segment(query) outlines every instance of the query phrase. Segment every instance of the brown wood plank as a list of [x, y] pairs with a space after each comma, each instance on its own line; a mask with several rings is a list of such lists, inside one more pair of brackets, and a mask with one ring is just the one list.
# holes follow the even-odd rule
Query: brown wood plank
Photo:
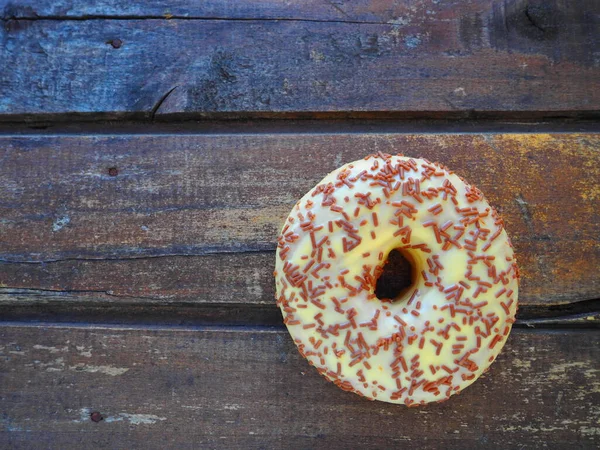
[[[0, 53], [5, 69], [0, 74], [0, 114], [3, 120], [15, 120], [15, 115], [58, 114], [104, 114], [119, 116], [152, 117], [171, 114], [242, 113], [268, 113], [389, 111], [442, 113], [544, 111], [552, 113], [597, 112], [600, 108], [599, 69], [597, 62], [600, 7], [596, 0], [491, 2], [486, 0], [440, 2], [421, 0], [407, 6], [386, 8], [384, 2], [377, 2], [374, 21], [363, 23], [339, 20], [339, 2], [296, 4], [286, 20], [271, 20], [249, 1], [238, 8], [228, 1], [222, 9], [223, 19], [110, 18], [119, 5], [104, 4], [108, 15], [86, 17], [85, 12], [72, 21], [49, 15], [45, 20], [43, 5], [38, 18], [36, 7], [16, 1], [6, 5], [0, 33]], [[263, 7], [277, 16], [289, 3], [266, 2]], [[356, 8], [359, 21], [370, 16], [361, 12], [371, 5], [361, 2]], [[57, 8], [69, 8], [68, 2]]]
[[88, 302], [92, 298], [100, 299], [104, 302], [185, 303], [237, 304], [244, 303], [274, 305], [274, 286], [273, 277], [275, 252], [265, 252], [234, 254], [219, 254], [204, 256], [181, 256], [158, 258], [140, 258], [121, 260], [108, 259], [92, 260], [72, 260], [38, 264], [24, 264], [0, 263], [0, 294], [14, 288], [40, 289], [75, 294], [85, 294]]
[[[600, 333], [592, 331], [538, 332], [514, 330], [505, 349], [489, 373], [458, 396], [445, 403], [414, 409], [367, 400], [344, 392], [322, 379], [299, 355], [286, 332], [195, 330], [130, 330], [103, 328], [60, 328], [0, 327], [0, 402], [2, 413], [0, 423], [0, 445], [9, 448], [64, 448], [115, 447], [136, 448], [142, 440], [149, 448], [349, 448], [379, 448], [418, 443], [419, 448], [539, 448], [544, 442], [565, 449], [597, 448], [600, 438]], [[104, 419], [96, 423], [90, 417], [96, 411]]]
[[[599, 174], [600, 134], [580, 134], [442, 134], [420, 135], [390, 134], [259, 135], [111, 136], [40, 136], [0, 138], [0, 282], [4, 287], [64, 291], [95, 291], [104, 298], [145, 298], [153, 300], [219, 303], [267, 303], [271, 301], [274, 240], [283, 221], [296, 201], [333, 168], [377, 150], [399, 152], [441, 161], [478, 186], [502, 213], [522, 267], [522, 304], [557, 304], [600, 297], [600, 284], [592, 268], [600, 266]], [[114, 177], [108, 173], [112, 167], [118, 172]]]

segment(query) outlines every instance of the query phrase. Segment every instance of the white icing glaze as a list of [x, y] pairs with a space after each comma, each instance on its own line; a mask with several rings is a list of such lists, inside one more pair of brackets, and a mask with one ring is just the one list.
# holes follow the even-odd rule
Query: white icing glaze
[[[348, 164], [331, 173], [297, 203], [290, 214], [279, 238], [275, 271], [277, 299], [289, 331], [300, 351], [319, 372], [342, 388], [376, 400], [413, 405], [444, 400], [473, 383], [489, 367], [504, 345], [516, 313], [518, 290], [518, 271], [512, 247], [498, 215], [478, 190], [444, 167], [426, 160], [379, 154]], [[373, 291], [389, 252], [398, 248], [412, 263], [415, 275], [411, 288], [392, 303], [378, 300]]]

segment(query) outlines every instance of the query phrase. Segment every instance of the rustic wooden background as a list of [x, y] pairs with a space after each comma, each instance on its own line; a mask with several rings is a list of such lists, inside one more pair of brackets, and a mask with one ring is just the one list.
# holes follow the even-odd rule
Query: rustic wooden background
[[[598, 0], [415, 0], [411, 1], [161, 0], [0, 0], [0, 448], [403, 448], [596, 448], [600, 447], [600, 6]], [[286, 331], [272, 297], [276, 234], [295, 201], [332, 169], [377, 150], [438, 159], [480, 187], [503, 214], [523, 272], [518, 321], [500, 358], [480, 381], [446, 403], [413, 409], [365, 400], [328, 384], [300, 357]]]

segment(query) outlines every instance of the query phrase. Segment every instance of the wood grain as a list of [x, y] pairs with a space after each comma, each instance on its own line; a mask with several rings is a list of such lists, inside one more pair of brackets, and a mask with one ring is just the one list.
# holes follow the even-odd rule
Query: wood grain
[[[555, 122], [563, 119], [600, 118], [600, 2], [593, 0], [417, 0], [406, 2], [379, 0], [202, 0], [0, 0], [0, 377], [0, 449], [142, 448], [311, 449], [415, 447], [425, 449], [535, 448], [596, 449], [600, 446], [600, 215], [600, 139], [595, 122]], [[503, 215], [523, 273], [518, 321], [498, 361], [478, 382], [447, 403], [412, 409], [363, 400], [326, 382], [301, 358], [283, 325], [273, 298], [274, 239], [293, 204], [327, 173], [342, 164], [377, 151], [401, 153], [442, 161], [482, 189]], [[445, 131], [416, 122], [325, 121], [340, 118], [514, 119], [526, 122], [446, 122]], [[217, 121], [224, 118], [316, 119], [311, 123]], [[407, 279], [406, 268], [399, 261], [394, 282]]]
[[[544, 442], [565, 449], [597, 448], [600, 434], [600, 366], [600, 334], [596, 332], [546, 332], [514, 331], [498, 360], [481, 380], [446, 403], [415, 409], [369, 401], [342, 391], [320, 377], [299, 355], [286, 332], [197, 330], [130, 330], [103, 328], [44, 328], [11, 326], [0, 328], [0, 398], [2, 406], [0, 446], [13, 448], [138, 447], [143, 438], [145, 448], [341, 448], [345, 447], [378, 448], [417, 443], [420, 448], [541, 448]], [[96, 423], [90, 419], [94, 411], [104, 419]]]
[[[93, 298], [109, 303], [115, 302], [160, 303], [264, 304], [274, 305], [274, 288], [273, 275], [275, 260], [275, 252], [265, 252], [233, 254], [226, 253], [203, 256], [179, 256], [155, 258], [138, 258], [122, 260], [107, 259], [91, 260], [70, 260], [39, 264], [0, 263], [0, 294], [12, 292], [11, 288], [28, 288], [33, 295], [36, 289], [66, 294], [86, 294], [88, 303]], [[64, 301], [69, 301], [68, 295], [63, 295]]]
[[421, 11], [428, 9], [437, 13], [447, 12], [458, 4], [463, 3], [463, 8], [468, 10], [476, 8], [481, 2], [459, 2], [452, 0], [441, 5], [433, 0], [412, 2], [412, 4], [394, 3], [380, 0], [372, 1], [361, 0], [350, 2], [319, 0], [306, 0], [302, 2], [292, 2], [284, 0], [265, 0], [257, 1], [239, 0], [235, 1], [211, 0], [194, 1], [186, 0], [149, 0], [142, 2], [134, 2], [121, 0], [79, 1], [69, 0], [52, 1], [46, 0], [0, 0], [0, 7], [5, 18], [31, 18], [58, 17], [64, 18], [97, 17], [159, 17], [167, 19], [182, 18], [269, 19], [362, 22], [373, 22], [402, 21], [407, 15], [414, 19], [424, 19]]
[[[389, 8], [380, 0], [372, 13], [366, 13], [372, 3], [359, 2], [348, 19], [339, 20], [345, 5], [338, 2], [295, 2], [283, 20], [267, 20], [287, 8], [287, 2], [264, 1], [264, 15], [254, 2], [225, 2], [221, 8], [211, 1], [204, 6], [207, 15], [217, 14], [218, 19], [193, 19], [185, 18], [166, 20], [167, 10], [152, 18], [135, 18], [141, 7], [129, 8], [131, 16], [110, 18], [125, 2], [105, 2], [96, 7], [88, 1], [74, 21], [47, 14], [70, 14], [74, 2], [60, 2], [55, 8], [43, 1], [39, 12], [27, 2], [6, 3], [0, 35], [0, 56], [6, 69], [0, 72], [0, 115], [4, 121], [41, 114], [100, 114], [112, 117], [158, 117], [171, 114], [343, 112], [382, 111], [445, 113], [543, 111], [559, 114], [600, 111], [599, 68], [597, 62], [600, 7], [597, 1], [501, 1], [439, 2], [424, 0]], [[154, 1], [149, 14], [157, 14], [167, 3]]]
[[522, 273], [521, 300], [523, 304], [558, 304], [600, 297], [600, 285], [593, 268], [600, 266], [599, 174], [600, 134], [482, 134], [478, 135], [330, 134], [323, 135], [41, 136], [0, 138], [0, 282], [4, 287], [64, 291], [91, 291], [103, 296], [191, 302], [220, 303], [271, 303], [274, 239], [293, 204], [325, 175], [338, 166], [374, 151], [401, 152], [443, 162], [480, 188], [503, 215], [518, 255]]

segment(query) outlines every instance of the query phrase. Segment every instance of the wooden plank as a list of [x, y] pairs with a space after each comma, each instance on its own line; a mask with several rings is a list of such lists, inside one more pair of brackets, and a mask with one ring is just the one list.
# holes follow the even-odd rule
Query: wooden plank
[[[196, 18], [261, 19], [309, 20], [355, 22], [383, 22], [424, 20], [426, 8], [439, 14], [446, 13], [458, 4], [456, 0], [441, 4], [432, 0], [397, 4], [380, 0], [372, 1], [363, 0], [350, 2], [319, 0], [306, 0], [302, 2], [292, 2], [284, 0], [262, 0], [258, 2], [243, 0], [232, 1], [214, 0], [191, 1], [187, 0], [150, 0], [142, 2], [135, 2], [120, 0], [83, 1], [65, 0], [56, 1], [42, 0], [0, 0], [0, 10], [5, 18], [35, 18], [56, 17], [67, 18], [96, 17], [131, 17]], [[477, 7], [479, 2], [463, 2], [463, 8], [471, 10]]]
[[[388, 21], [361, 23], [329, 21], [330, 14], [317, 9], [311, 14], [324, 20], [277, 20], [255, 19], [249, 2], [230, 19], [150, 19], [102, 18], [63, 20], [50, 15], [50, 20], [35, 17], [35, 6], [15, 8], [33, 19], [5, 20], [0, 30], [0, 56], [6, 69], [0, 73], [0, 113], [4, 120], [14, 120], [16, 115], [79, 113], [156, 117], [169, 114], [397, 111], [434, 113], [540, 111], [568, 114], [575, 111], [596, 112], [600, 109], [599, 70], [595, 57], [599, 50], [599, 2], [592, 0], [565, 2], [490, 2], [486, 0], [441, 2], [426, 0], [413, 2]], [[302, 6], [298, 1], [292, 16], [303, 17], [297, 11], [311, 11], [312, 3]], [[229, 1], [222, 14], [236, 10]], [[7, 5], [7, 19], [15, 15]], [[374, 10], [389, 11], [383, 5]], [[330, 2], [337, 15], [336, 2]]]
[[322, 379], [299, 355], [286, 332], [198, 330], [131, 330], [89, 327], [67, 328], [9, 326], [0, 328], [0, 394], [2, 413], [0, 424], [0, 446], [11, 448], [137, 447], [143, 440], [149, 447], [206, 448], [379, 448], [418, 443], [419, 448], [537, 448], [543, 442], [562, 448], [597, 448], [600, 438], [600, 333], [592, 331], [536, 332], [514, 329], [505, 349], [489, 373], [458, 396], [445, 403], [414, 409], [367, 400], [344, 392]]
[[[600, 297], [600, 285], [592, 268], [600, 265], [598, 169], [600, 134], [488, 134], [472, 135], [337, 134], [314, 135], [56, 136], [0, 137], [0, 282], [4, 287], [66, 291], [96, 291], [126, 300], [132, 297], [172, 301], [269, 303], [272, 298], [275, 237], [294, 203], [332, 169], [374, 151], [399, 152], [441, 161], [481, 188], [493, 204], [501, 210], [516, 249], [522, 271], [522, 304], [557, 304]], [[108, 173], [113, 167], [118, 172], [114, 177]]]
[[[86, 295], [89, 303], [93, 297], [107, 303], [116, 301], [151, 303], [158, 300], [162, 303], [265, 304], [274, 305], [274, 286], [273, 277], [275, 254], [270, 251], [266, 252], [234, 254], [219, 254], [204, 256], [179, 256], [159, 258], [110, 259], [88, 260], [70, 260], [39, 264], [24, 264], [0, 263], [0, 293], [11, 292], [11, 288], [25, 288]], [[69, 301], [66, 294], [63, 301]]]

